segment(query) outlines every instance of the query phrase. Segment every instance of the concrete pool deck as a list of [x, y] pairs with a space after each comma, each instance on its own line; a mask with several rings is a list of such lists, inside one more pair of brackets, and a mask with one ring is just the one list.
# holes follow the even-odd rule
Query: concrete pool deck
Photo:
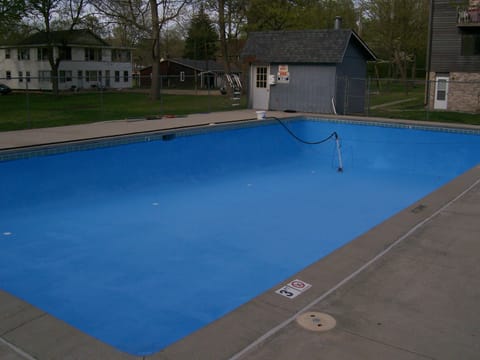
[[[191, 359], [478, 359], [480, 354], [480, 236], [480, 165], [469, 171], [390, 218], [336, 251], [220, 319], [158, 353], [146, 357], [125, 355], [0, 289], [0, 359], [156, 359], [160, 360]], [[150, 120], [107, 122], [73, 126], [0, 133], [0, 149], [11, 149], [161, 130], [214, 123], [252, 119], [255, 115], [251, 109], [224, 113], [203, 114], [181, 118]], [[324, 332], [306, 330], [295, 321], [297, 316], [308, 311], [327, 313], [336, 320], [336, 327]], [[299, 279], [313, 286], [292, 300], [274, 292], [293, 279]], [[268, 116], [289, 117], [296, 114], [268, 112]], [[313, 325], [327, 325], [314, 318]], [[292, 243], [292, 253], [310, 249], [296, 249]]]

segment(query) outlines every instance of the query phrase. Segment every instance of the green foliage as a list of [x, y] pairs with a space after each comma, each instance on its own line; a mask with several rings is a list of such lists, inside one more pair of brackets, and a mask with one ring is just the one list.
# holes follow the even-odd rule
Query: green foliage
[[218, 36], [215, 30], [213, 23], [203, 9], [201, 7], [199, 14], [192, 18], [185, 42], [184, 57], [197, 60], [202, 60], [215, 59], [217, 48]]
[[24, 14], [26, 9], [26, 5], [25, 0], [0, 0], [0, 42], [6, 41], [10, 38], [15, 35], [15, 31], [18, 31], [18, 24]]
[[355, 13], [354, 2], [351, 0], [251, 0], [247, 14], [248, 20], [247, 31], [282, 30], [323, 29], [333, 28], [335, 16], [341, 16], [343, 20], [343, 26], [349, 28], [355, 28]]
[[[361, 36], [369, 45], [380, 58], [390, 61], [395, 64], [398, 71], [402, 78], [406, 79], [407, 75], [407, 65], [415, 63], [417, 58], [425, 58], [427, 41], [428, 29], [429, 0], [363, 0], [360, 5], [362, 16]], [[398, 74], [389, 74], [389, 76], [395, 76]]]
[[368, 116], [385, 118], [415, 120], [425, 120], [446, 123], [468, 124], [473, 125], [480, 125], [480, 115], [472, 113], [464, 113], [448, 111], [437, 111], [427, 110], [424, 105], [425, 95], [425, 82], [409, 82], [409, 90], [406, 94], [404, 84], [399, 81], [383, 80], [379, 79], [378, 81], [372, 81], [368, 98]]

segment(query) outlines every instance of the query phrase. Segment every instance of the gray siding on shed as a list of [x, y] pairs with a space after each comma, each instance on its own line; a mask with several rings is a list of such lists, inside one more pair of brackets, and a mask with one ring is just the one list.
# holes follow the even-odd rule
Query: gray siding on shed
[[[289, 110], [293, 110], [307, 112], [330, 113], [332, 112], [331, 100], [334, 95], [336, 70], [335, 64], [330, 65], [304, 64], [289, 64], [290, 82], [286, 84], [279, 83], [270, 87], [270, 110], [276, 110], [280, 111]], [[271, 64], [271, 74], [277, 74], [278, 70], [278, 64]]]
[[357, 43], [350, 42], [345, 53], [342, 63], [337, 65], [336, 100], [336, 109], [339, 114], [352, 114], [357, 113], [362, 114], [365, 110], [365, 99], [366, 83], [367, 65], [362, 51], [359, 47]]
[[346, 76], [354, 78], [365, 78], [367, 73], [367, 64], [364, 57], [363, 53], [357, 44], [353, 42], [350, 42], [346, 50], [342, 63], [338, 64], [338, 69], [337, 76]]
[[[268, 64], [270, 68], [270, 74], [276, 77], [279, 65], [288, 65], [290, 82], [286, 83], [279, 83], [270, 86], [268, 95], [269, 101], [269, 110], [291, 110], [321, 113], [333, 113], [332, 99], [336, 96], [342, 97], [336, 107], [337, 113], [343, 114], [347, 112], [356, 113], [364, 113], [366, 62], [376, 60], [375, 55], [353, 30], [302, 30], [300, 31], [274, 31], [250, 33], [241, 57], [252, 67], [261, 64]], [[257, 93], [259, 99], [266, 94], [250, 88], [249, 97], [249, 107], [254, 103], [253, 98]], [[254, 76], [251, 72], [249, 85], [254, 86]]]
[[480, 72], [480, 56], [461, 56], [462, 32], [480, 32], [480, 27], [470, 29], [457, 27], [457, 11], [455, 6], [451, 0], [434, 0], [434, 5], [432, 35], [431, 70], [434, 72]]

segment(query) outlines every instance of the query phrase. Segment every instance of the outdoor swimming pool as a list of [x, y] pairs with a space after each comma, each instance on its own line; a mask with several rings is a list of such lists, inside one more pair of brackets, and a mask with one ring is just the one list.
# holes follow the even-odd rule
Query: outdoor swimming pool
[[337, 173], [338, 160], [334, 140], [315, 146], [307, 146], [296, 141], [277, 123], [173, 137], [144, 137], [142, 142], [4, 162], [0, 162], [0, 287], [105, 342], [132, 354], [153, 353], [218, 318], [287, 278], [480, 162], [480, 135], [475, 133], [446, 132], [397, 126], [378, 126], [308, 119], [286, 123], [296, 134], [307, 140], [319, 140], [335, 131], [341, 136], [344, 173]]

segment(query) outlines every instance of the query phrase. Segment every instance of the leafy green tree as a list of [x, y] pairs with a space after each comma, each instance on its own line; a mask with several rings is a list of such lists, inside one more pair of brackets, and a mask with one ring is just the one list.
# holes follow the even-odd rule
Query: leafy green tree
[[373, 49], [379, 57], [389, 61], [394, 64], [401, 78], [406, 81], [408, 74], [408, 70], [409, 64], [415, 64], [417, 57], [425, 55], [427, 41], [428, 25], [429, 0], [361, 0], [360, 7], [362, 14], [362, 36]]
[[192, 18], [185, 42], [184, 57], [192, 59], [206, 60], [215, 58], [217, 50], [217, 46], [218, 36], [213, 23], [202, 7], [201, 7], [200, 12]]
[[0, 0], [0, 41], [4, 41], [11, 36], [13, 32], [17, 29], [18, 25], [24, 14], [26, 9], [26, 5], [24, 0]]
[[298, 28], [297, 18], [298, 18], [297, 14], [298, 9], [295, 1], [283, 0], [251, 0], [247, 12], [248, 23], [247, 28], [248, 32], [253, 31], [260, 31], [271, 30], [275, 31], [280, 30], [286, 30], [296, 28]]
[[128, 33], [141, 33], [138, 39], [149, 39], [150, 43], [152, 66], [152, 77], [151, 98], [155, 100], [160, 97], [160, 70], [161, 48], [161, 39], [160, 35], [168, 23], [178, 18], [180, 13], [191, 0], [124, 0], [120, 1], [116, 0], [90, 0], [92, 4], [101, 16], [111, 23], [119, 24], [130, 29]]
[[[58, 30], [58, 26], [68, 26], [68, 30], [72, 30], [81, 23], [81, 19], [85, 13], [87, 4], [85, 0], [28, 0], [27, 3], [28, 12], [40, 27], [38, 30], [45, 32], [47, 40], [47, 52], [52, 74], [52, 92], [56, 95], [58, 94], [59, 76], [59, 68], [61, 60], [60, 54], [54, 51], [55, 47], [59, 45], [54, 42], [53, 31]], [[63, 16], [67, 16], [69, 20], [65, 23], [59, 21]], [[62, 25], [55, 25], [57, 23]]]
[[[355, 6], [354, 1], [350, 0], [322, 0], [318, 2], [318, 14], [313, 14], [316, 15], [318, 20], [316, 21], [317, 28], [332, 28], [336, 17], [339, 16], [342, 18], [342, 27], [352, 29], [356, 29], [357, 25], [357, 18]], [[315, 25], [315, 19], [310, 19], [310, 23]]]
[[207, 0], [201, 3], [213, 17], [213, 21], [217, 27], [220, 41], [220, 56], [227, 73], [230, 72], [230, 64], [238, 60], [241, 49], [240, 39], [244, 33], [247, 21], [247, 7], [251, 0]]
[[324, 29], [332, 28], [336, 16], [342, 17], [344, 27], [355, 28], [356, 24], [355, 6], [353, 0], [255, 0], [251, 0], [247, 11], [248, 23], [247, 27], [248, 31], [281, 30]]

